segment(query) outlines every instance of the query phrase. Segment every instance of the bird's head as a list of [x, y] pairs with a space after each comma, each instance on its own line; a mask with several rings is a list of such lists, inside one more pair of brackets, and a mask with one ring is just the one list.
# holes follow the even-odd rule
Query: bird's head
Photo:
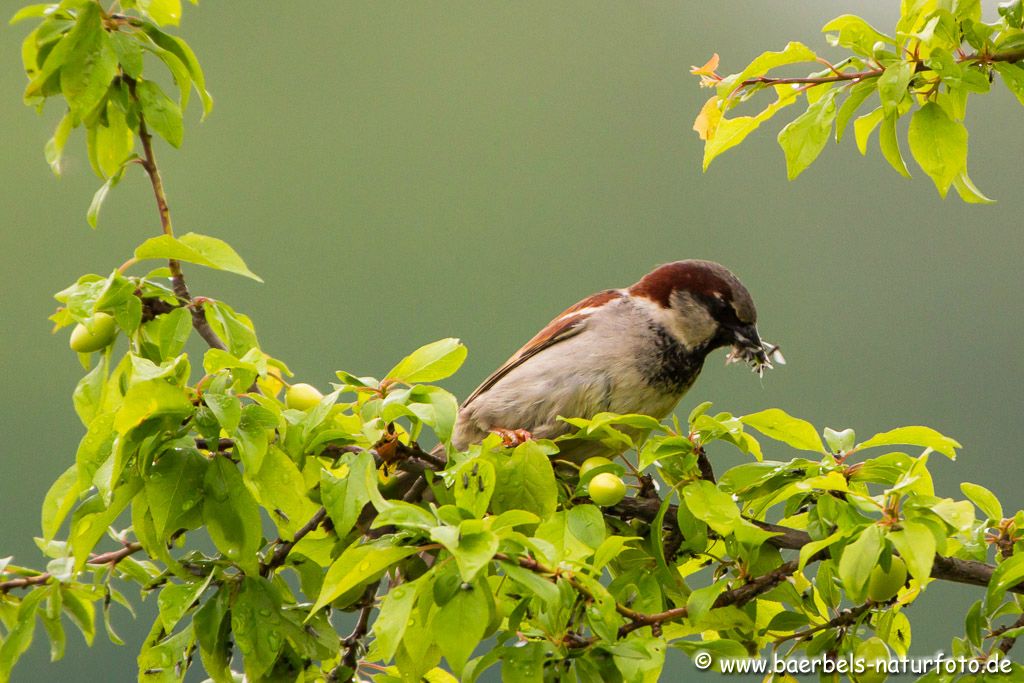
[[683, 260], [659, 266], [630, 288], [628, 294], [648, 302], [660, 324], [680, 343], [690, 351], [707, 354], [717, 348], [732, 346], [726, 362], [744, 361], [759, 375], [766, 369], [785, 362], [777, 346], [762, 341], [757, 330], [757, 312], [750, 293], [729, 270], [717, 263], [701, 260]]

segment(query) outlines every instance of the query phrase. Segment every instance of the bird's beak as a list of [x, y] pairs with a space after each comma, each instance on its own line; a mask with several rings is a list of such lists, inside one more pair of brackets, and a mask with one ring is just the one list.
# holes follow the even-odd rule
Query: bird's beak
[[755, 325], [741, 325], [732, 328], [733, 344], [732, 349], [727, 358], [727, 363], [742, 361], [748, 364], [756, 374], [762, 375], [765, 369], [772, 369], [775, 364], [784, 365], [785, 360], [780, 351], [778, 346], [764, 341], [760, 337]]

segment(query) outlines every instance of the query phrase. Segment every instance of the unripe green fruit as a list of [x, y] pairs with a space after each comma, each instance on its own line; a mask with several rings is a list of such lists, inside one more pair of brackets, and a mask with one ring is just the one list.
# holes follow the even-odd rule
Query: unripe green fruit
[[887, 677], [887, 672], [876, 670], [876, 663], [880, 660], [889, 660], [889, 651], [883, 640], [877, 637], [871, 637], [860, 644], [857, 648], [855, 654], [856, 659], [863, 660], [867, 667], [866, 671], [855, 676], [856, 683], [883, 683]]
[[95, 314], [92, 319], [92, 328], [91, 332], [84, 324], [78, 324], [71, 333], [69, 345], [72, 350], [81, 353], [90, 353], [101, 349], [109, 345], [113, 340], [117, 332], [115, 320], [110, 314], [100, 312]]
[[310, 384], [304, 383], [299, 383], [289, 386], [285, 393], [285, 404], [287, 408], [305, 411], [317, 405], [323, 397], [322, 393]]
[[879, 565], [872, 570], [867, 585], [867, 594], [870, 599], [880, 603], [892, 599], [904, 585], [907, 579], [907, 572], [906, 565], [902, 558], [893, 555], [888, 573]]
[[582, 477], [591, 470], [602, 466], [611, 464], [612, 461], [607, 458], [599, 456], [594, 456], [584, 461], [580, 467], [579, 473], [581, 478]]
[[589, 482], [587, 487], [588, 495], [595, 504], [602, 506], [611, 506], [617, 504], [625, 497], [626, 487], [622, 479], [615, 475], [607, 472], [595, 475]]

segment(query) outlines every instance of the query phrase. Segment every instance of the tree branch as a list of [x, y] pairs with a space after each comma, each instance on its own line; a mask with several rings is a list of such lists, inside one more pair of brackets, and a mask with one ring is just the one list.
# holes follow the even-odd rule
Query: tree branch
[[[776, 78], [765, 76], [752, 77], [741, 82], [735, 89], [757, 85], [777, 85], [796, 84], [812, 86], [831, 83], [849, 81], [859, 81], [880, 76], [885, 72], [886, 68], [879, 68], [861, 71], [838, 72], [832, 67], [833, 75], [820, 77], [784, 77]], [[1007, 52], [988, 55], [981, 53], [968, 54], [956, 60], [958, 64], [990, 64], [996, 62], [1014, 63], [1024, 60], [1024, 50], [1012, 50]], [[923, 60], [916, 60], [916, 71], [922, 71], [927, 69]]]
[[[1001, 639], [997, 647], [1004, 655], [1009, 653], [1009, 652], [1015, 644], [1017, 640], [1017, 636], [1010, 636]], [[1024, 627], [1024, 614], [1022, 614], [1013, 624], [1000, 631], [1003, 633], [1013, 629]]]
[[260, 567], [260, 575], [267, 578], [274, 569], [284, 564], [289, 553], [299, 541], [319, 526], [325, 519], [327, 514], [325, 508], [321, 507], [305, 525], [296, 531], [291, 541], [280, 541], [277, 545], [270, 559]]
[[[163, 234], [173, 237], [173, 230], [168, 202], [161, 175], [158, 167], [150, 133], [140, 106], [139, 111], [139, 134], [145, 157], [139, 162], [149, 177], [156, 202]], [[190, 306], [193, 327], [211, 348], [226, 350], [226, 346], [208, 323], [202, 305]], [[171, 272], [172, 288], [176, 296], [190, 305], [193, 301], [185, 281], [180, 262], [171, 258], [167, 263]], [[132, 96], [137, 103], [136, 82], [125, 75]]]
[[363, 646], [363, 640], [369, 631], [369, 618], [374, 606], [374, 599], [380, 584], [379, 580], [367, 586], [362, 598], [362, 604], [357, 618], [357, 622], [352, 631], [342, 642], [344, 650], [341, 663], [345, 668], [352, 672], [352, 676], [347, 680], [354, 680]]
[[[953, 582], [984, 587], [988, 585], [995, 567], [986, 563], [935, 554], [931, 578]], [[763, 529], [776, 534], [766, 542], [780, 549], [799, 550], [812, 541], [810, 535], [804, 531], [756, 520], [748, 520]], [[608, 510], [623, 519], [638, 518], [651, 522], [656, 518], [661, 502], [657, 499], [627, 498]], [[664, 523], [672, 529], [679, 529], [676, 515], [677, 505], [672, 505], [664, 517]], [[1024, 594], [1024, 582], [1015, 585], [1008, 590], [1013, 593]], [[814, 559], [823, 559], [829, 556], [827, 551], [822, 551]]]
[[775, 639], [775, 644], [778, 645], [791, 639], [804, 640], [823, 630], [852, 625], [866, 612], [876, 605], [872, 603], [864, 603], [864, 604], [843, 610], [835, 618], [825, 623]]
[[[140, 542], [127, 543], [122, 549], [95, 555], [86, 562], [90, 565], [115, 565], [123, 559], [143, 549]], [[0, 583], [0, 593], [5, 593], [11, 589], [24, 588], [35, 585], [45, 584], [52, 576], [48, 571], [31, 576], [8, 580]]]

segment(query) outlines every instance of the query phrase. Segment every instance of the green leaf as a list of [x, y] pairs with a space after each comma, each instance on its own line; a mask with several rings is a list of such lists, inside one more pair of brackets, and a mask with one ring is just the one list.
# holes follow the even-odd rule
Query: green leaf
[[702, 167], [705, 172], [712, 161], [727, 150], [739, 144], [762, 123], [770, 118], [780, 110], [796, 101], [796, 92], [779, 85], [776, 89], [777, 99], [755, 116], [744, 116], [727, 119], [721, 119], [713, 133], [709, 132], [705, 143]]
[[791, 416], [779, 409], [772, 408], [740, 417], [740, 421], [767, 436], [776, 440], [781, 441], [797, 449], [822, 453], [826, 452], [816, 429], [808, 422]]
[[879, 132], [879, 145], [883, 156], [896, 171], [901, 175], [905, 177], [910, 177], [910, 174], [903, 159], [898, 142], [896, 124], [897, 119], [895, 115], [891, 116], [886, 115], [883, 119]]
[[485, 515], [496, 485], [496, 476], [493, 464], [489, 460], [478, 458], [464, 462], [455, 473], [453, 488], [456, 505], [472, 513], [474, 517], [481, 518]]
[[[72, 516], [70, 535], [70, 544], [74, 551], [76, 572], [82, 569], [95, 545], [105, 536], [109, 528], [142, 487], [141, 479], [135, 476], [115, 488], [109, 505], [104, 506], [102, 499], [97, 496], [82, 503]], [[88, 504], [90, 500], [94, 501], [92, 505]]]
[[786, 156], [788, 180], [793, 180], [814, 161], [827, 144], [836, 114], [835, 98], [838, 91], [831, 90], [808, 107], [806, 111], [783, 128], [778, 135], [778, 141]]
[[889, 533], [887, 536], [905, 562], [910, 573], [922, 586], [926, 585], [930, 579], [931, 572], [936, 550], [936, 540], [929, 527], [922, 523], [911, 521], [903, 521], [901, 530]]
[[188, 666], [189, 656], [192, 651], [194, 640], [193, 629], [191, 623], [178, 633], [166, 636], [160, 620], [156, 620], [153, 627], [142, 648], [137, 659], [139, 672], [150, 672], [149, 675], [141, 676], [139, 680], [148, 683], [183, 683]]
[[567, 514], [567, 527], [573, 535], [592, 550], [596, 551], [604, 541], [606, 536], [605, 520], [601, 510], [594, 505], [585, 504], [572, 507]]
[[329, 568], [323, 582], [322, 589], [310, 613], [311, 615], [341, 596], [364, 583], [374, 580], [392, 565], [418, 551], [418, 547], [403, 547], [391, 545], [391, 540], [386, 539], [374, 543], [349, 546]]
[[233, 638], [242, 654], [247, 679], [257, 681], [270, 671], [284, 644], [282, 636], [281, 600], [274, 586], [266, 579], [256, 576], [246, 576], [242, 581], [241, 588], [232, 602], [230, 615]]
[[410, 390], [406, 407], [422, 421], [433, 429], [439, 440], [446, 441], [451, 437], [458, 411], [458, 402], [452, 394], [438, 387], [419, 385]]
[[884, 113], [882, 108], [878, 107], [870, 113], [862, 115], [855, 120], [854, 125], [855, 139], [858, 149], [862, 155], [866, 155], [867, 151], [867, 144], [871, 134], [883, 119]]
[[69, 136], [75, 125], [75, 117], [69, 112], [63, 116], [50, 140], [46, 144], [44, 150], [45, 158], [51, 169], [54, 174], [59, 177], [62, 172], [62, 163], [63, 153]]
[[12, 669], [20, 656], [28, 649], [31, 644], [35, 627], [35, 616], [41, 601], [47, 595], [46, 591], [38, 589], [32, 591], [23, 599], [18, 607], [16, 621], [0, 645], [0, 681], [9, 681]]
[[687, 612], [687, 618], [695, 622], [701, 620], [712, 608], [719, 595], [727, 589], [729, 583], [727, 579], [722, 579], [707, 586], [694, 590], [688, 597], [686, 602]]
[[740, 521], [740, 514], [736, 504], [730, 495], [720, 490], [711, 482], [704, 480], [700, 480], [687, 485], [682, 491], [683, 500], [686, 506], [696, 518], [704, 522], [718, 533], [722, 535], [727, 535], [732, 533]]
[[798, 566], [801, 572], [806, 565], [818, 552], [831, 547], [834, 543], [847, 536], [850, 532], [840, 529], [826, 537], [816, 541], [812, 541], [800, 547]]
[[111, 189], [119, 183], [123, 176], [123, 172], [114, 175], [107, 179], [105, 183], [97, 190], [92, 199], [89, 207], [87, 211], [87, 223], [94, 229], [97, 227], [99, 214], [103, 204]]
[[154, 419], [159, 419], [167, 425], [177, 425], [186, 417], [192, 414], [194, 408], [185, 390], [162, 379], [154, 379], [133, 384], [126, 393], [121, 407], [115, 415], [114, 427], [120, 435], [124, 435], [148, 421]]
[[997, 566], [990, 579], [986, 592], [984, 604], [986, 613], [991, 614], [1000, 604], [1008, 589], [1024, 580], [1024, 554], [1015, 554], [1002, 562]]
[[73, 113], [83, 116], [92, 111], [102, 100], [110, 83], [117, 76], [118, 61], [108, 34], [103, 27], [99, 4], [90, 2], [82, 6], [75, 25], [63, 41], [67, 41], [65, 60], [61, 69], [61, 90]]
[[203, 395], [203, 401], [215, 416], [222, 429], [229, 433], [233, 433], [238, 430], [242, 415], [242, 407], [239, 398], [235, 395], [208, 392]]
[[878, 90], [884, 114], [888, 118], [897, 118], [899, 111], [899, 106], [908, 95], [908, 86], [914, 73], [916, 62], [901, 61], [895, 64], [888, 66], [878, 79]]
[[177, 26], [180, 22], [182, 12], [182, 8], [180, 0], [136, 0], [139, 9], [160, 25], [173, 25]]
[[467, 355], [467, 348], [455, 338], [446, 338], [421, 347], [398, 363], [387, 375], [387, 379], [410, 384], [432, 382], [448, 377], [455, 373], [461, 366]]
[[354, 526], [362, 510], [371, 500], [369, 487], [377, 488], [376, 472], [372, 457], [366, 450], [358, 453], [348, 453], [339, 460], [338, 476], [324, 468], [320, 469], [321, 492], [322, 500], [339, 538], [345, 538]]
[[156, 531], [161, 539], [165, 539], [178, 528], [192, 528], [202, 521], [200, 504], [203, 500], [203, 487], [209, 462], [195, 451], [174, 449], [164, 452], [150, 468], [145, 480], [145, 489]]
[[995, 203], [996, 201], [984, 195], [975, 185], [968, 175], [965, 168], [953, 181], [953, 186], [957, 191], [962, 200], [968, 203], [985, 204]]
[[141, 103], [146, 123], [174, 147], [181, 147], [184, 132], [182, 116], [182, 112], [178, 104], [172, 101], [154, 81], [139, 81], [136, 87], [136, 92]]
[[151, 238], [139, 246], [135, 251], [135, 259], [172, 259], [196, 264], [241, 275], [262, 282], [261, 278], [250, 271], [240, 256], [225, 242], [216, 238], [194, 233], [187, 233], [176, 238], [166, 235]]
[[558, 587], [554, 582], [531, 571], [523, 568], [513, 562], [502, 562], [501, 567], [507, 576], [535, 595], [547, 605], [553, 607], [558, 605], [561, 598]]
[[374, 641], [373, 646], [375, 652], [383, 661], [388, 661], [393, 658], [409, 622], [411, 613], [417, 597], [419, 588], [418, 581], [414, 581], [396, 586], [387, 592], [381, 604], [379, 613], [373, 624]]
[[468, 659], [483, 637], [488, 624], [491, 598], [486, 582], [481, 581], [471, 584], [464, 584], [447, 603], [442, 606], [434, 616], [431, 625], [438, 646], [455, 674], [460, 676]]
[[857, 600], [862, 596], [866, 584], [872, 570], [876, 565], [884, 545], [882, 528], [875, 524], [865, 528], [855, 540], [844, 548], [839, 564], [838, 571], [840, 577], [847, 592], [853, 600]]
[[90, 145], [90, 156], [95, 163], [97, 174], [104, 178], [111, 178], [120, 174], [123, 166], [131, 155], [134, 147], [134, 133], [128, 125], [124, 113], [116, 106], [109, 104], [106, 108], [106, 124], [100, 124], [90, 129], [89, 141]]
[[518, 509], [534, 513], [542, 519], [548, 518], [556, 510], [558, 497], [554, 474], [548, 455], [536, 441], [528, 441], [516, 447], [511, 457], [500, 454], [493, 456], [492, 461], [495, 467], [496, 483], [491, 502], [492, 511], [496, 514]]
[[49, 541], [53, 539], [63, 522], [74, 506], [82, 490], [79, 480], [77, 465], [72, 465], [60, 475], [47, 492], [42, 507], [42, 523], [43, 538]]
[[113, 47], [120, 65], [125, 74], [135, 79], [141, 78], [143, 67], [143, 54], [141, 46], [135, 38], [129, 34], [118, 31], [110, 34]]
[[799, 62], [812, 62], [817, 59], [817, 55], [805, 45], [799, 42], [791, 41], [780, 51], [766, 51], [753, 60], [743, 71], [736, 75], [724, 79], [718, 90], [720, 96], [726, 95], [745, 80], [763, 75], [772, 69], [782, 66]]
[[996, 62], [992, 65], [1001, 76], [1006, 86], [1017, 98], [1024, 105], [1024, 67], [1019, 64], [1013, 64], [1005, 62]]
[[178, 66], [186, 71], [187, 79], [175, 72], [175, 79], [179, 86], [183, 88], [182, 99], [182, 110], [187, 102], [187, 90], [193, 82], [203, 104], [204, 118], [209, 113], [213, 105], [213, 101], [207, 89], [204, 74], [194, 52], [185, 41], [177, 37], [164, 33], [154, 26], [146, 24], [142, 28], [163, 54], [158, 53], [166, 63], [176, 65], [172, 70]]
[[835, 138], [837, 143], [841, 141], [849, 121], [866, 99], [877, 90], [877, 82], [873, 79], [868, 79], [858, 83], [851, 88], [848, 95], [839, 109], [836, 118], [836, 127]]
[[975, 484], [967, 482], [963, 482], [960, 486], [961, 491], [990, 519], [998, 522], [1003, 519], [1003, 511], [1002, 506], [997, 497], [985, 487]]
[[822, 29], [822, 33], [831, 33], [826, 38], [831, 45], [845, 47], [865, 56], [872, 56], [874, 44], [880, 40], [895, 46], [895, 40], [879, 32], [859, 16], [847, 14], [838, 17], [827, 23]]
[[230, 620], [225, 618], [228, 613], [230, 590], [221, 589], [194, 613], [192, 624], [199, 646], [203, 665], [207, 672], [216, 683], [233, 683], [233, 678], [230, 673], [231, 646], [230, 641]]
[[210, 463], [204, 478], [203, 518], [215, 546], [248, 574], [254, 575], [258, 573], [258, 559], [256, 555], [261, 545], [261, 522], [258, 504], [247, 489], [235, 464], [223, 457], [215, 457]]
[[943, 198], [953, 182], [966, 168], [968, 133], [963, 124], [952, 119], [941, 106], [930, 101], [912, 115], [908, 137], [911, 152], [917, 162], [932, 179]]
[[877, 434], [866, 441], [856, 445], [858, 450], [879, 446], [902, 445], [909, 445], [932, 449], [952, 459], [956, 458], [956, 449], [961, 448], [961, 444], [951, 438], [945, 436], [933, 429], [923, 426], [909, 426], [894, 429], [886, 432]]
[[[473, 581], [479, 571], [489, 564], [494, 555], [498, 551], [499, 541], [498, 536], [489, 531], [467, 532], [465, 521], [459, 531], [449, 536], [443, 533], [434, 533], [453, 527], [436, 527], [431, 534], [431, 538], [443, 544], [455, 558], [463, 582]], [[469, 520], [468, 524], [480, 525], [478, 520]]]
[[855, 444], [855, 433], [853, 429], [849, 428], [839, 431], [826, 427], [823, 431], [823, 435], [827, 444], [833, 453], [844, 453], [854, 448]]
[[246, 480], [258, 502], [267, 510], [278, 528], [279, 534], [282, 538], [290, 538], [316, 514], [318, 508], [306, 495], [307, 488], [302, 474], [292, 460], [276, 445], [271, 445], [257, 473], [246, 472]]
[[164, 628], [168, 632], [172, 631], [193, 605], [200, 597], [213, 578], [211, 574], [203, 580], [197, 580], [193, 582], [180, 584], [170, 582], [164, 585], [159, 594], [158, 598], [159, 616]]
[[9, 25], [14, 25], [28, 19], [45, 17], [52, 9], [53, 3], [40, 3], [25, 6], [18, 10], [9, 21]]

